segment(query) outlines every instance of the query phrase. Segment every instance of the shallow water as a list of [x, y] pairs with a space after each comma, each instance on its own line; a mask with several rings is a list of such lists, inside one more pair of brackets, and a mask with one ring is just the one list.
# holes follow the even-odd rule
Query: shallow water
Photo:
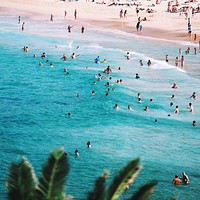
[[[140, 39], [127, 33], [110, 30], [102, 30], [88, 24], [84, 34], [80, 34], [80, 27], [74, 26], [71, 34], [67, 33], [66, 26], [73, 22], [60, 19], [52, 24], [44, 18], [28, 17], [23, 18], [26, 23], [24, 32], [20, 31], [22, 26], [17, 24], [18, 15], [5, 15], [1, 13], [0, 18], [1, 37], [0, 50], [1, 67], [0, 82], [0, 106], [1, 110], [0, 123], [1, 140], [0, 145], [1, 150], [0, 155], [1, 164], [0, 173], [0, 196], [6, 200], [6, 194], [4, 185], [9, 165], [12, 161], [17, 161], [24, 155], [29, 159], [38, 175], [42, 165], [52, 149], [63, 146], [68, 153], [71, 167], [67, 182], [66, 192], [76, 199], [83, 199], [92, 188], [95, 180], [106, 168], [110, 170], [109, 183], [115, 173], [131, 159], [139, 156], [144, 167], [134, 184], [120, 198], [125, 199], [133, 193], [135, 189], [150, 180], [157, 179], [159, 183], [152, 199], [169, 199], [174, 196], [184, 200], [200, 198], [199, 176], [200, 156], [199, 140], [200, 126], [192, 127], [192, 121], [196, 120], [200, 125], [200, 102], [198, 97], [196, 101], [189, 98], [195, 90], [200, 97], [199, 87], [200, 81], [199, 76], [200, 54], [194, 55], [192, 43], [191, 46], [192, 52], [185, 57], [186, 61], [184, 69], [174, 67], [174, 59], [178, 54], [178, 48], [186, 49], [188, 44], [146, 39]], [[186, 171], [190, 179], [190, 185], [174, 187], [171, 183], [175, 174], [181, 175], [181, 171]], [[113, 72], [100, 82], [95, 77], [105, 69], [109, 64]], [[74, 52], [81, 55], [74, 60], [70, 59], [64, 63], [60, 58], [65, 53], [69, 56]], [[93, 59], [99, 56], [107, 59], [107, 63], [95, 64]], [[190, 102], [194, 105], [194, 113], [190, 113], [186, 108]], [[105, 96], [108, 87], [104, 86], [108, 80], [111, 85], [109, 95]], [[174, 114], [173, 110], [177, 104], [180, 109], [180, 114]], [[128, 50], [131, 54], [131, 60], [126, 60], [124, 56]], [[137, 92], [141, 93], [142, 103], [137, 103]], [[80, 156], [75, 159], [74, 154], [75, 149], [79, 150]], [[25, 53], [21, 50], [25, 46], [29, 46], [29, 52]], [[47, 53], [47, 59], [41, 59], [42, 51]], [[174, 82], [179, 86], [177, 90], [170, 88]], [[165, 57], [168, 53], [171, 62], [165, 63]], [[91, 141], [92, 148], [88, 149], [86, 145], [87, 141]], [[122, 85], [114, 83], [118, 79], [124, 80]], [[146, 63], [149, 58], [152, 62], [150, 69]], [[144, 61], [144, 67], [139, 66], [139, 59]], [[112, 109], [116, 102], [119, 106], [118, 110]], [[143, 110], [147, 104], [149, 108], [148, 113]], [[64, 67], [68, 69], [69, 75], [63, 72]], [[135, 79], [136, 72], [140, 75], [141, 79]], [[39, 67], [39, 61], [43, 61], [44, 67]], [[126, 109], [130, 103], [133, 111]], [[66, 117], [68, 112], [72, 113], [71, 117]], [[94, 90], [95, 96], [89, 95]], [[170, 102], [174, 103], [173, 107], [169, 106]], [[176, 99], [170, 98], [173, 93]], [[33, 58], [33, 54], [37, 54], [37, 58]], [[158, 123], [154, 123], [154, 119], [158, 119]], [[48, 67], [53, 62], [53, 68]], [[80, 92], [80, 98], [75, 97]], [[80, 49], [75, 48], [80, 45]], [[122, 68], [119, 72], [118, 67]], [[148, 101], [152, 98], [153, 102]]]

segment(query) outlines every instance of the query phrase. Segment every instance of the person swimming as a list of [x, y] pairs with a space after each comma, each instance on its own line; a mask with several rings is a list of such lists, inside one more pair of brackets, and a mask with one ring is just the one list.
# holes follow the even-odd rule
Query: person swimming
[[171, 99], [174, 99], [175, 97], [175, 95], [173, 95], [172, 94]]
[[112, 108], [119, 109], [118, 104], [114, 104], [116, 105]]
[[147, 65], [150, 67], [152, 64], [150, 60], [148, 60]]
[[189, 107], [186, 108], [189, 109], [189, 112], [194, 112], [194, 109], [192, 103], [189, 103]]
[[178, 175], [175, 175], [175, 177], [172, 182], [172, 184], [176, 185], [180, 185], [181, 181], [181, 180]]
[[60, 59], [63, 59], [63, 61], [67, 61], [68, 57], [67, 58], [66, 54], [63, 54], [63, 57]]
[[95, 91], [93, 90], [90, 94], [93, 96], [94, 94], [95, 96]]
[[184, 172], [182, 172], [182, 178], [183, 184], [187, 185], [188, 183], [189, 185], [189, 179], [186, 173]]
[[69, 113], [68, 111], [67, 116], [70, 117], [71, 115], [70, 111]]
[[41, 66], [42, 68], [43, 64], [40, 60], [39, 65], [40, 66]]
[[130, 60], [130, 53], [128, 51], [127, 54], [124, 56], [128, 59], [126, 60]]
[[179, 112], [179, 107], [177, 105], [175, 109], [174, 108], [174, 113], [178, 114]]
[[144, 111], [148, 111], [148, 106], [145, 106]]
[[46, 58], [46, 53], [44, 51], [43, 54], [41, 56], [42, 58]]
[[136, 72], [135, 78], [138, 79], [140, 78], [139, 74], [137, 73]]
[[170, 107], [172, 107], [173, 106], [173, 102], [170, 102]]
[[194, 120], [192, 124], [193, 126], [197, 126], [197, 124], [195, 120]]
[[133, 110], [129, 104], [128, 106], [128, 110]]
[[109, 82], [108, 82], [104, 85], [108, 87], [109, 86], [110, 86]]
[[91, 144], [89, 140], [87, 143], [87, 147], [90, 148], [91, 148]]
[[141, 59], [139, 62], [141, 67], [142, 65], [143, 67], [143, 61]]
[[98, 64], [100, 63], [100, 57], [98, 55], [97, 58], [94, 59], [94, 62]]
[[79, 154], [78, 150], [75, 150], [75, 156], [78, 157], [79, 155]]
[[138, 98], [138, 103], [142, 103], [141, 98]]
[[192, 98], [194, 99], [192, 100], [196, 100], [197, 97], [196, 92], [192, 92], [194, 93], [189, 97]]
[[174, 89], [178, 89], [177, 85], [176, 84], [175, 82], [172, 87]]

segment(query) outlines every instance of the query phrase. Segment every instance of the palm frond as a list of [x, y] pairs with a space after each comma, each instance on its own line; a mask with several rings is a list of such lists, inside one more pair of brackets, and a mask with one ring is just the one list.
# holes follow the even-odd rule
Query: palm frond
[[120, 171], [119, 175], [115, 176], [115, 177], [109, 187], [105, 194], [105, 200], [114, 200], [118, 198], [122, 192], [126, 189], [127, 185], [131, 184], [137, 176], [141, 167], [140, 165], [139, 167], [139, 158], [137, 158], [131, 161]]
[[33, 200], [34, 198], [34, 190], [36, 182], [36, 178], [32, 168], [30, 164], [26, 159], [24, 156], [19, 164], [11, 163], [8, 176], [6, 181], [6, 185], [8, 198], [10, 200]]
[[54, 199], [55, 200], [60, 200], [65, 198], [64, 187], [65, 182], [66, 180], [66, 176], [69, 171], [69, 167], [68, 160], [62, 148], [60, 148], [55, 150], [51, 153], [42, 170], [42, 174], [39, 180], [39, 183], [36, 190], [36, 194], [37, 200], [50, 200]]
[[105, 190], [105, 182], [107, 178], [108, 174], [108, 171], [106, 171], [96, 180], [95, 185], [95, 186], [92, 192], [89, 192], [88, 197], [87, 199], [90, 200], [102, 200], [104, 196]]
[[157, 185], [158, 181], [151, 181], [151, 182], [146, 184], [139, 189], [129, 200], [147, 200], [151, 197], [152, 193], [153, 195], [154, 187]]

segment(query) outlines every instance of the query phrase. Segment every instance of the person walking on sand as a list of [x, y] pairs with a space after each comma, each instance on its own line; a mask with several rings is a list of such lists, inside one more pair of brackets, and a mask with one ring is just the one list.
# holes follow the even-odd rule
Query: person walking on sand
[[67, 15], [67, 11], [64, 11], [64, 17], [66, 20]]
[[120, 12], [120, 19], [124, 18], [123, 17], [123, 9], [121, 9]]
[[127, 19], [127, 10], [125, 10], [124, 13], [124, 19]]
[[81, 28], [81, 33], [85, 33], [84, 32], [85, 29], [83, 25]]
[[51, 22], [53, 22], [53, 14], [51, 14], [50, 19]]
[[71, 33], [71, 29], [73, 26], [68, 25], [68, 27], [67, 28], [69, 33]]
[[74, 15], [75, 21], [77, 18], [77, 10], [75, 8]]

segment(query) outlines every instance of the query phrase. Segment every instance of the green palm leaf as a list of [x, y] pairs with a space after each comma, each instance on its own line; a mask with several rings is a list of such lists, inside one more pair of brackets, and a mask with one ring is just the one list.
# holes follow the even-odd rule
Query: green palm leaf
[[66, 176], [69, 170], [69, 166], [67, 158], [62, 148], [61, 148], [54, 150], [50, 155], [43, 168], [41, 178], [40, 176], [38, 187], [37, 185], [36, 194], [37, 200], [61, 200], [65, 198], [64, 187], [65, 182], [66, 180]]
[[139, 171], [141, 168], [141, 166], [139, 166], [139, 158], [135, 158], [137, 159], [131, 161], [120, 171], [119, 175], [114, 178], [107, 191], [106, 192], [105, 196], [105, 200], [113, 200], [117, 199], [124, 190], [125, 190], [126, 186], [133, 182], [135, 177], [137, 176]]
[[105, 186], [105, 182], [107, 178], [108, 174], [108, 171], [105, 171], [104, 174], [103, 174], [96, 180], [94, 190], [91, 192], [89, 192], [88, 197], [87, 199], [90, 200], [102, 200], [104, 198]]
[[154, 190], [154, 187], [157, 185], [158, 181], [153, 181], [151, 182], [146, 184], [139, 189], [129, 200], [148, 200], [152, 194]]
[[6, 183], [7, 192], [8, 198], [10, 200], [31, 200], [35, 199], [34, 196], [34, 189], [36, 181], [36, 179], [32, 168], [28, 161], [27, 161], [25, 157], [24, 156], [19, 164], [12, 163], [10, 167], [8, 177]]

